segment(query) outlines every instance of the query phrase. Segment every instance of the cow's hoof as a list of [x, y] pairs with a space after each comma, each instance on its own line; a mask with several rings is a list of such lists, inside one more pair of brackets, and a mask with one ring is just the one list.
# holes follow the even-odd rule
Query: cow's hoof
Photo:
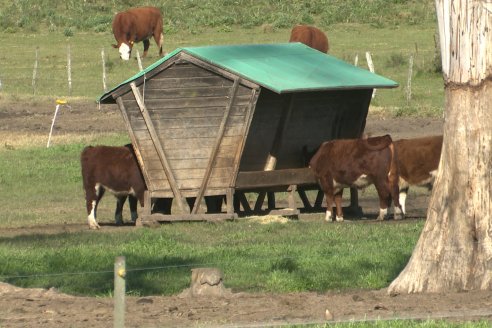
[[342, 222], [345, 220], [343, 219], [345, 218], [336, 216], [336, 221], [338, 222]]
[[394, 220], [401, 220], [405, 217], [401, 214], [395, 214], [394, 216]]
[[384, 217], [378, 216], [376, 219], [376, 221], [384, 221]]
[[89, 228], [91, 230], [96, 230], [100, 229], [100, 226], [98, 225], [90, 225]]

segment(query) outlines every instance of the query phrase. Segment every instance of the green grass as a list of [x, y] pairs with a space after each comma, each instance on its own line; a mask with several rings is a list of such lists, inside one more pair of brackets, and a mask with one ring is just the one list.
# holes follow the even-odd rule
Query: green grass
[[453, 322], [442, 320], [389, 320], [387, 321], [380, 320], [373, 322], [357, 322], [343, 323], [309, 326], [307, 327], [328, 328], [326, 327], [347, 328], [353, 327], [362, 328], [423, 328], [421, 327], [430, 328], [482, 328], [490, 327], [490, 321], [485, 320], [472, 322]]
[[[115, 256], [125, 255], [128, 269], [127, 290], [136, 295], [175, 294], [189, 286], [190, 268], [209, 266], [221, 268], [224, 272], [226, 285], [236, 291], [260, 291], [283, 292], [340, 290], [357, 288], [372, 289], [385, 287], [400, 271], [408, 259], [422, 227], [422, 221], [409, 221], [393, 225], [325, 224], [320, 217], [319, 221], [264, 224], [256, 223], [246, 219], [216, 224], [206, 223], [185, 223], [165, 225], [157, 229], [137, 229], [95, 233], [90, 231], [75, 234], [33, 235], [0, 238], [0, 275], [2, 280], [19, 286], [54, 287], [68, 293], [90, 295], [110, 295], [113, 286], [112, 269]], [[40, 275], [32, 277], [14, 277]]]

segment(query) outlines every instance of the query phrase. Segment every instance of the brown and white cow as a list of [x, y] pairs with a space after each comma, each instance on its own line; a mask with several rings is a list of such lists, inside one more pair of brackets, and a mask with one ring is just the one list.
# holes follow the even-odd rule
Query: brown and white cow
[[433, 136], [409, 139], [403, 139], [395, 141], [394, 143], [397, 154], [399, 170], [399, 201], [402, 207], [403, 214], [406, 214], [405, 204], [408, 191], [410, 186], [421, 186], [426, 187], [430, 190], [434, 183], [438, 168], [442, 149], [443, 135], [438, 136]]
[[328, 39], [324, 32], [317, 28], [313, 26], [305, 25], [297, 25], [292, 28], [289, 42], [300, 42], [323, 53], [327, 53], [329, 49]]
[[[91, 146], [85, 147], [81, 154], [81, 166], [84, 190], [85, 194], [89, 228], [94, 229], [101, 228], [96, 220], [96, 214], [98, 205], [106, 190], [114, 194], [117, 199], [117, 203], [115, 213], [115, 221], [117, 225], [121, 225], [123, 221], [122, 215], [123, 207], [128, 196], [132, 222], [135, 222], [138, 217], [137, 208], [137, 200], [142, 207], [144, 204], [144, 194], [146, 186], [132, 146], [133, 145], [129, 144], [121, 147], [107, 146]], [[153, 201], [152, 208], [152, 212], [157, 212], [165, 214], [169, 214], [172, 203], [172, 199], [163, 198]]]
[[162, 56], [163, 52], [163, 25], [161, 12], [158, 8], [152, 7], [141, 7], [139, 8], [133, 8], [123, 12], [117, 13], [113, 19], [112, 28], [114, 36], [118, 44], [112, 46], [119, 49], [120, 58], [124, 60], [129, 60], [134, 43], [143, 41], [144, 47], [143, 57], [146, 57], [150, 44], [149, 39], [153, 37], [159, 49], [159, 55]]
[[334, 200], [336, 207], [336, 221], [343, 221], [342, 204], [342, 196], [343, 188], [349, 187], [362, 188], [374, 184], [379, 197], [380, 209], [377, 220], [385, 220], [392, 198], [394, 203], [395, 219], [403, 218], [398, 198], [398, 170], [396, 154], [392, 140], [389, 135], [382, 136], [364, 139], [342, 139], [329, 141], [322, 144], [310, 161], [310, 166], [318, 180], [321, 188], [325, 194], [327, 210], [325, 220], [332, 221], [332, 205]]

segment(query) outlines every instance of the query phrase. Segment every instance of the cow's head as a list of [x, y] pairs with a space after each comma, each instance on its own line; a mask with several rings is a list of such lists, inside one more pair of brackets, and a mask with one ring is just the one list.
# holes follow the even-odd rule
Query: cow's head
[[124, 60], [129, 60], [129, 59], [131, 55], [131, 51], [134, 43], [133, 41], [129, 41], [128, 44], [124, 42], [121, 43], [119, 47], [117, 46], [119, 45], [113, 45], [114, 48], [118, 48], [120, 54], [120, 58]]

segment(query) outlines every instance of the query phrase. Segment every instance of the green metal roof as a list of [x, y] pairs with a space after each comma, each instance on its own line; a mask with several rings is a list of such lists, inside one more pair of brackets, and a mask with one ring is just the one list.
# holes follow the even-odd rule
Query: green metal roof
[[300, 43], [287, 43], [283, 44], [257, 44], [210, 46], [178, 48], [169, 54], [100, 97], [99, 102], [113, 102], [109, 95], [122, 86], [140, 77], [181, 52], [184, 52], [206, 62], [231, 72], [277, 93], [342, 89], [381, 88], [393, 88], [399, 86], [396, 82], [328, 55], [320, 52]]

